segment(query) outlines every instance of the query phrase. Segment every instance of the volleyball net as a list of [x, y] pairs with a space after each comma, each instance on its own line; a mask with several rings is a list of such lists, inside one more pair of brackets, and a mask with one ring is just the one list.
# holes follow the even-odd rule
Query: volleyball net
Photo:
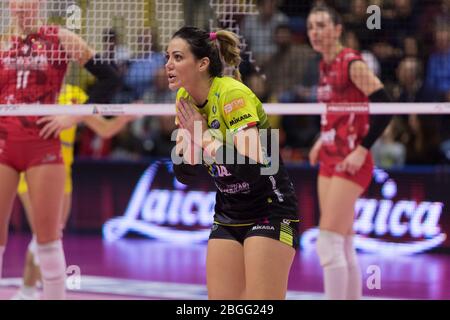
[[[211, 31], [225, 29], [235, 32], [241, 40], [242, 63], [240, 67], [244, 82], [263, 103], [267, 113], [277, 118], [271, 125], [286, 130], [286, 144], [307, 146], [316, 135], [317, 125], [315, 121], [306, 140], [299, 143], [299, 132], [305, 129], [304, 117], [333, 112], [349, 112], [379, 114], [435, 114], [443, 140], [450, 139], [449, 126], [450, 102], [450, 59], [446, 53], [450, 51], [450, 28], [446, 16], [448, 1], [423, 1], [417, 2], [377, 1], [377, 5], [370, 5], [364, 1], [323, 1], [341, 13], [344, 26], [341, 37], [344, 46], [358, 50], [369, 67], [381, 80], [396, 102], [387, 104], [371, 103], [367, 105], [329, 105], [317, 103], [320, 72], [320, 55], [313, 50], [308, 39], [308, 16], [313, 1], [241, 0], [38, 0], [0, 0], [0, 43], [2, 76], [0, 80], [1, 91], [15, 77], [20, 85], [17, 90], [26, 89], [28, 71], [41, 68], [45, 58], [52, 57], [52, 63], [59, 59], [45, 43], [28, 47], [15, 48], [11, 39], [21, 35], [19, 26], [35, 29], [42, 24], [57, 24], [79, 35], [98, 54], [97, 58], [116, 67], [123, 83], [105, 98], [109, 103], [83, 105], [81, 95], [89, 95], [97, 84], [96, 79], [78, 64], [70, 61], [70, 57], [61, 56], [69, 65], [60, 97], [53, 105], [43, 105], [34, 100], [29, 104], [16, 104], [4, 94], [0, 104], [0, 116], [51, 115], [137, 115], [159, 117], [174, 115], [175, 93], [169, 90], [165, 68], [165, 51], [174, 33], [182, 26], [192, 25]], [[35, 81], [45, 81], [40, 74]], [[312, 123], [307, 119], [306, 127]]]

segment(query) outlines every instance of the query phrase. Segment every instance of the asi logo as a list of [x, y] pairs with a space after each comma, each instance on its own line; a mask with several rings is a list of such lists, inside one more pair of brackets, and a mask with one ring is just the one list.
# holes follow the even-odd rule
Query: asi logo
[[239, 117], [235, 118], [233, 118], [230, 122], [230, 126], [232, 126], [244, 120], [251, 118], [251, 114], [247, 113], [248, 114], [245, 114]]
[[[393, 200], [397, 195], [397, 183], [389, 177], [388, 173], [380, 169], [374, 169], [374, 180], [380, 187], [382, 200], [359, 198], [355, 206], [355, 217], [354, 230], [356, 234], [355, 239], [355, 248], [367, 252], [385, 254], [412, 254], [422, 252], [439, 246], [446, 240], [446, 234], [441, 232], [439, 221], [444, 207], [444, 203], [426, 201], [418, 202], [411, 200]], [[301, 240], [302, 247], [307, 248], [311, 247], [315, 241], [319, 232], [318, 228], [312, 228], [303, 233]]]
[[212, 121], [210, 125], [211, 128], [215, 129], [219, 129], [220, 127], [220, 122], [216, 119]]

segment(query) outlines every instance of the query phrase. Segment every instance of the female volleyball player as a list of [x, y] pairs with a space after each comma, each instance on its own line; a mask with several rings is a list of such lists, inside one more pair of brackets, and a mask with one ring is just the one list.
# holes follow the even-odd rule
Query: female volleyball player
[[[321, 138], [314, 144], [309, 156], [312, 165], [320, 162], [318, 185], [319, 204], [321, 213], [319, 225], [320, 230], [317, 242], [317, 251], [324, 273], [324, 284], [326, 296], [331, 299], [359, 299], [362, 294], [362, 283], [361, 274], [352, 240], [353, 236], [354, 204], [358, 198], [368, 186], [372, 178], [373, 162], [369, 149], [388, 124], [391, 116], [370, 116], [367, 114], [342, 113], [322, 115]], [[379, 79], [374, 75], [363, 61], [359, 52], [343, 47], [339, 41], [342, 31], [342, 23], [337, 13], [331, 8], [324, 6], [317, 6], [312, 9], [307, 20], [308, 35], [313, 49], [322, 54], [318, 92], [319, 101], [327, 103], [338, 103], [344, 106], [349, 103], [389, 102], [390, 99]]]
[[[64, 194], [65, 172], [61, 152], [61, 144], [58, 137], [45, 140], [40, 135], [41, 128], [37, 123], [39, 118], [34, 116], [25, 117], [3, 117], [0, 123], [0, 194], [0, 271], [2, 263], [3, 254], [6, 243], [10, 212], [16, 193], [20, 172], [25, 172], [27, 179], [33, 216], [31, 220], [37, 241], [37, 255], [41, 266], [44, 299], [65, 299], [65, 274], [66, 264], [62, 244], [61, 224]], [[11, 17], [11, 28], [0, 40], [0, 104], [32, 103], [39, 104], [54, 103], [59, 92], [70, 60], [77, 61], [101, 81], [112, 86], [120, 82], [114, 68], [102, 63], [94, 63], [94, 52], [79, 36], [61, 27], [45, 25], [39, 19], [41, 0], [12, 0], [9, 2]]]
[[[277, 172], [270, 175], [261, 175], [261, 169], [267, 165], [267, 157], [271, 157], [272, 163], [281, 161], [278, 154], [272, 155], [269, 147], [266, 156], [263, 152], [258, 130], [268, 128], [267, 117], [258, 98], [240, 80], [239, 66], [240, 62], [239, 40], [235, 34], [222, 30], [214, 34], [192, 27], [184, 27], [175, 33], [168, 46], [166, 70], [169, 80], [169, 87], [173, 90], [177, 89], [177, 122], [180, 128], [176, 152], [190, 162], [174, 166], [174, 171], [181, 182], [187, 183], [194, 178], [198, 168], [182, 147], [182, 139], [188, 139], [183, 143], [194, 144], [210, 156], [211, 165], [205, 164], [217, 187], [214, 222], [209, 239], [207, 253], [207, 279], [208, 295], [210, 299], [284, 299], [287, 289], [288, 276], [298, 242], [297, 226], [298, 222], [297, 201], [292, 184], [282, 163]], [[246, 159], [245, 164], [225, 163], [224, 158], [239, 155]], [[203, 138], [194, 136], [194, 123], [201, 124]], [[223, 76], [225, 67], [233, 71], [233, 77]], [[251, 151], [245, 137], [253, 142]], [[232, 139], [225, 139], [227, 131], [232, 135]]]
[[[23, 275], [23, 283], [19, 290], [13, 297], [14, 300], [34, 300], [40, 298], [36, 287], [37, 283], [40, 279], [40, 269], [36, 251], [37, 247], [35, 235], [33, 236], [27, 250]], [[66, 176], [64, 190], [63, 215], [61, 224], [63, 229], [66, 224], [70, 213], [72, 198], [72, 168], [76, 130], [76, 126], [66, 129], [60, 133], [62, 155], [65, 168]], [[136, 117], [130, 116], [123, 116], [112, 119], [106, 119], [100, 116], [88, 116], [83, 118], [86, 125], [102, 138], [110, 138], [121, 130], [127, 123]], [[70, 85], [65, 85], [63, 90], [58, 98], [58, 104], [62, 105], [79, 104], [87, 103], [88, 97], [81, 88]], [[33, 216], [28, 188], [24, 173], [21, 174], [17, 192], [24, 208], [30, 226], [32, 226], [31, 220]], [[49, 121], [58, 117], [45, 117], [41, 119], [47, 118]]]

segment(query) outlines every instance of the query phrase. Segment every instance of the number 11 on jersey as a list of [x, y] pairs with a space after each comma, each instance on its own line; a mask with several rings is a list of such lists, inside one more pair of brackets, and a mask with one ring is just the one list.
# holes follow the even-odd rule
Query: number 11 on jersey
[[17, 73], [17, 84], [16, 88], [19, 89], [23, 89], [27, 87], [28, 83], [28, 79], [30, 72], [29, 70], [18, 70]]

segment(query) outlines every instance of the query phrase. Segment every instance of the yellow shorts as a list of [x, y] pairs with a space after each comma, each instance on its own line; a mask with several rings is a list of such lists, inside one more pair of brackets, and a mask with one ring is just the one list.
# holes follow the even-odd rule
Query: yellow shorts
[[[67, 194], [71, 194], [73, 189], [72, 182], [71, 165], [65, 165], [66, 178], [65, 180], [64, 193]], [[27, 193], [28, 191], [28, 187], [25, 179], [25, 175], [26, 174], [22, 173], [20, 175], [20, 179], [17, 191], [20, 194]]]

